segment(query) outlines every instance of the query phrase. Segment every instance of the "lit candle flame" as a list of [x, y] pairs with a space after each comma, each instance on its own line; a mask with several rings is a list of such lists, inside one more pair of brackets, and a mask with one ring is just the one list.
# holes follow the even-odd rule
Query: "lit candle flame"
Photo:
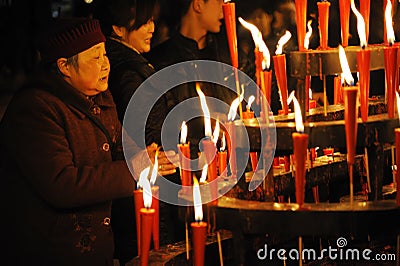
[[233, 101], [230, 107], [230, 109], [228, 115], [228, 121], [234, 121], [236, 116], [237, 110], [239, 105], [243, 100], [244, 96], [244, 92], [242, 89], [242, 92], [239, 97], [238, 97], [234, 100]]
[[386, 29], [387, 39], [389, 43], [389, 45], [391, 45], [393, 44], [395, 40], [395, 36], [392, 21], [392, 5], [390, 0], [387, 0], [387, 3], [385, 11], [385, 19]]
[[400, 97], [398, 91], [396, 91], [397, 106], [397, 107], [399, 118], [400, 121]]
[[193, 188], [193, 196], [194, 208], [195, 220], [198, 222], [202, 221], [203, 217], [203, 214], [201, 197], [199, 185], [197, 178], [194, 177]]
[[360, 45], [363, 49], [367, 46], [366, 33], [366, 27], [364, 19], [360, 12], [357, 9], [355, 5], [354, 0], [351, 0], [351, 8], [354, 14], [356, 15], [357, 19], [357, 29], [360, 41]]
[[181, 133], [180, 142], [181, 144], [185, 144], [186, 142], [186, 141], [188, 130], [187, 126], [185, 121], [183, 121], [181, 127]]
[[286, 31], [284, 35], [280, 38], [276, 47], [277, 47], [276, 50], [275, 54], [277, 55], [282, 54], [283, 50], [283, 46], [289, 41], [292, 35], [291, 34], [289, 31]]
[[339, 46], [339, 55], [340, 63], [342, 70], [342, 75], [344, 78], [347, 85], [353, 86], [354, 84], [354, 80], [351, 73], [348, 63], [346, 55], [344, 48], [340, 45]]
[[157, 178], [158, 168], [158, 156], [159, 150], [157, 149], [155, 154], [154, 163], [153, 169], [152, 172], [150, 179], [150, 184], [153, 185], [155, 184]]
[[201, 104], [201, 107], [203, 111], [204, 117], [205, 135], [207, 137], [212, 137], [211, 123], [210, 116], [210, 112], [207, 105], [204, 93], [202, 92], [198, 83], [196, 83], [196, 90], [199, 96]]
[[251, 95], [248, 100], [248, 102], [246, 106], [246, 109], [250, 110], [251, 106], [255, 99], [255, 96], [253, 95]]
[[202, 171], [201, 177], [199, 181], [201, 182], [199, 183], [203, 183], [206, 182], [207, 176], [208, 165], [207, 163], [203, 166]]
[[253, 24], [248, 22], [240, 17], [238, 19], [241, 24], [247, 29], [250, 31], [256, 48], [261, 52], [262, 52], [263, 56], [262, 66], [263, 70], [265, 69], [269, 69], [270, 67], [270, 55], [269, 50], [264, 41], [262, 35], [261, 31]]
[[151, 186], [149, 180], [146, 178], [145, 177], [142, 181], [143, 191], [143, 197], [144, 207], [149, 208], [151, 207], [152, 201], [152, 197]]
[[220, 151], [224, 151], [226, 148], [225, 131], [224, 133], [223, 131], [222, 139], [221, 140], [221, 144]]
[[300, 133], [303, 133], [304, 131], [304, 127], [302, 119], [301, 109], [299, 104], [294, 94], [295, 92], [296, 91], [292, 91], [287, 100], [288, 104], [289, 104], [293, 101], [294, 106], [294, 110], [296, 127], [296, 131]]
[[224, 0], [224, 3], [228, 3], [232, 0]]
[[312, 99], [312, 90], [313, 89], [309, 88], [309, 99]]
[[143, 170], [142, 171], [140, 174], [139, 181], [137, 183], [137, 188], [143, 188], [143, 184], [145, 181], [143, 180], [147, 180], [148, 176], [150, 172], [150, 167], [148, 167]]
[[214, 129], [213, 136], [212, 140], [214, 144], [216, 144], [218, 140], [220, 129], [219, 121], [220, 120], [216, 119], [216, 124]]
[[308, 30], [305, 36], [304, 41], [304, 45], [305, 49], [308, 49], [309, 47], [310, 38], [312, 34], [312, 30], [311, 23], [312, 25], [312, 20], [309, 20], [307, 24], [307, 28]]

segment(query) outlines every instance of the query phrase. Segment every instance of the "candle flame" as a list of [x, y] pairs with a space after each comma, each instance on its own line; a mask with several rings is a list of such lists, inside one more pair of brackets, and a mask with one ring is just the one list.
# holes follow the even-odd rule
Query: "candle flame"
[[354, 0], [351, 0], [351, 8], [353, 12], [357, 18], [357, 29], [360, 41], [360, 45], [363, 49], [364, 48], [367, 46], [366, 31], [366, 27], [364, 19], [360, 12], [357, 9], [355, 5]]
[[142, 183], [143, 187], [143, 197], [144, 207], [149, 208], [151, 207], [152, 201], [152, 197], [151, 186], [149, 180], [146, 178], [144, 178]]
[[142, 171], [140, 174], [139, 181], [137, 183], [137, 188], [143, 188], [143, 184], [145, 181], [143, 180], [147, 180], [148, 176], [150, 172], [150, 167], [148, 167], [143, 170]]
[[224, 133], [223, 131], [222, 139], [221, 140], [221, 144], [220, 151], [224, 151], [226, 148], [225, 131]]
[[220, 129], [219, 121], [220, 120], [216, 119], [216, 124], [214, 129], [213, 136], [212, 140], [214, 144], [216, 144], [218, 140]]
[[180, 142], [181, 144], [185, 144], [186, 142], [188, 130], [187, 126], [185, 121], [183, 121], [181, 127], [181, 133]]
[[342, 70], [342, 75], [344, 78], [347, 85], [353, 86], [354, 84], [354, 80], [351, 73], [348, 63], [346, 55], [344, 48], [340, 45], [339, 46], [339, 55], [340, 63]]
[[195, 220], [199, 222], [202, 221], [203, 217], [203, 214], [201, 197], [199, 185], [197, 178], [194, 177], [193, 188], [193, 196], [194, 208]]
[[310, 38], [312, 34], [312, 30], [311, 23], [312, 25], [312, 20], [309, 20], [307, 24], [307, 28], [308, 30], [305, 36], [304, 41], [304, 45], [305, 49], [308, 49], [309, 47]]
[[244, 92], [242, 89], [242, 92], [239, 97], [238, 97], [234, 100], [233, 101], [230, 107], [230, 109], [228, 115], [228, 121], [234, 121], [236, 116], [237, 110], [237, 109], [239, 105], [243, 100], [244, 96]]
[[309, 88], [309, 99], [312, 99], [312, 90], [313, 89]]
[[158, 157], [159, 149], [157, 149], [155, 154], [154, 163], [153, 169], [152, 172], [150, 179], [150, 184], [153, 185], [155, 184], [157, 178], [158, 168]]
[[196, 90], [199, 96], [201, 104], [201, 107], [203, 111], [204, 117], [205, 135], [207, 137], [212, 137], [211, 122], [210, 118], [210, 114], [206, 101], [204, 93], [202, 92], [198, 83], [196, 83]]
[[224, 3], [228, 3], [232, 0], [224, 0]]
[[255, 97], [256, 96], [253, 95], [249, 96], [248, 102], [246, 106], [246, 108], [250, 110], [251, 106], [255, 99]]
[[392, 18], [392, 5], [391, 0], [387, 0], [387, 3], [385, 11], [385, 19], [386, 29], [387, 39], [390, 45], [392, 45], [393, 44], [395, 40], [395, 36], [393, 27]]
[[290, 39], [292, 35], [291, 34], [289, 31], [286, 31], [284, 35], [279, 39], [276, 50], [275, 54], [277, 55], [282, 54], [283, 48], [283, 47]]
[[201, 182], [199, 183], [203, 183], [206, 182], [207, 176], [208, 165], [207, 163], [203, 166], [202, 171], [201, 177], [199, 181]]
[[263, 39], [261, 31], [253, 24], [248, 22], [240, 17], [238, 19], [241, 24], [247, 29], [250, 31], [256, 48], [261, 52], [262, 52], [263, 56], [262, 66], [263, 70], [265, 69], [269, 69], [270, 67], [270, 55], [269, 50]]
[[294, 106], [294, 110], [296, 127], [296, 131], [302, 133], [304, 132], [304, 127], [302, 119], [301, 109], [299, 104], [294, 94], [295, 92], [296, 91], [292, 91], [287, 100], [288, 104], [289, 104], [293, 101]]

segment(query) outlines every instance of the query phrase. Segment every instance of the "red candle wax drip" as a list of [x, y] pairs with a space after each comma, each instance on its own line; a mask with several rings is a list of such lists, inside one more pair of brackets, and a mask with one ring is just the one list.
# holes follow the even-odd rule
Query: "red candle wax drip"
[[[400, 165], [400, 128], [396, 128], [395, 131], [395, 136], [396, 154], [396, 164], [399, 169]], [[396, 202], [397, 206], [400, 206], [400, 192], [399, 194], [400, 186], [400, 170], [398, 169], [397, 168], [396, 175], [396, 187], [397, 191], [396, 196]]]
[[140, 244], [141, 248], [140, 260], [141, 266], [145, 266], [148, 265], [148, 262], [150, 247], [152, 230], [153, 222], [155, 211], [154, 209], [141, 208], [140, 210], [141, 234], [141, 240]]
[[363, 18], [365, 23], [365, 26], [366, 38], [368, 44], [369, 33], [369, 29], [370, 11], [370, 0], [360, 0], [360, 14], [361, 14]]
[[306, 25], [307, 5], [307, 0], [295, 0], [296, 16], [296, 23], [298, 38], [298, 46], [300, 51], [305, 51], [304, 40], [306, 33]]
[[237, 173], [236, 154], [236, 134], [235, 127], [233, 122], [226, 122], [225, 125], [226, 131], [226, 135], [228, 150], [229, 161], [231, 172], [231, 177], [235, 179], [237, 178]]
[[190, 143], [186, 143], [188, 144], [178, 144], [178, 148], [180, 161], [181, 167], [181, 176], [182, 188], [184, 192], [188, 192], [189, 186], [193, 185], [192, 184], [192, 180], [190, 166]]
[[357, 52], [357, 62], [359, 74], [360, 97], [361, 107], [361, 117], [363, 122], [366, 122], [368, 118], [368, 103], [370, 84], [370, 51], [367, 47], [367, 49], [361, 49], [361, 50]]
[[207, 224], [208, 223], [200, 221], [202, 222], [195, 222], [191, 223], [193, 248], [192, 247], [193, 253], [193, 265], [198, 266], [204, 266], [205, 244], [206, 238], [206, 234]]
[[355, 160], [355, 154], [357, 138], [357, 121], [358, 113], [357, 104], [357, 100], [358, 86], [352, 86], [350, 87], [344, 87], [344, 105], [345, 125], [346, 137], [347, 157], [347, 161], [349, 165], [354, 164]]
[[280, 91], [282, 102], [282, 107], [285, 115], [289, 114], [288, 113], [288, 106], [287, 102], [288, 94], [287, 84], [286, 65], [286, 58], [285, 54], [279, 54], [281, 55], [277, 55], [273, 56], [273, 58], [275, 69], [275, 73], [277, 81], [278, 86]]
[[350, 9], [350, 1], [348, 0], [339, 0], [340, 17], [341, 29], [342, 46], [344, 47], [348, 47], [349, 31]]
[[317, 2], [319, 15], [318, 18], [319, 23], [320, 41], [320, 48], [323, 49], [327, 49], [328, 47], [328, 35], [329, 15], [329, 11], [330, 3], [326, 1], [327, 2]]
[[295, 167], [295, 188], [296, 202], [301, 206], [304, 204], [305, 188], [306, 181], [305, 177], [306, 173], [306, 163], [307, 153], [308, 139], [308, 135], [301, 133], [295, 132], [292, 134], [293, 144], [294, 161]]
[[236, 23], [235, 3], [227, 2], [229, 3], [223, 3], [223, 11], [225, 24], [227, 33], [228, 41], [232, 64], [232, 66], [238, 68], [238, 49], [237, 44]]
[[398, 69], [397, 60], [398, 46], [389, 46], [384, 48], [384, 56], [385, 74], [386, 82], [387, 104], [388, 114], [389, 118], [394, 118], [394, 111], [395, 92], [398, 87]]
[[152, 233], [154, 248], [155, 250], [159, 250], [160, 245], [159, 244], [159, 199], [158, 201], [159, 195], [159, 188], [158, 186], [154, 186], [150, 189], [152, 189], [152, 200], [151, 209], [154, 209], [155, 211], [153, 222], [153, 226]]

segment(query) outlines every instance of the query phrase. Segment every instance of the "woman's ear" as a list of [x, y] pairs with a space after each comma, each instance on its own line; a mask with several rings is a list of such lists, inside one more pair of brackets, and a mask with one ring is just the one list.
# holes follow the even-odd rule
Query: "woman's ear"
[[112, 25], [113, 32], [119, 37], [122, 38], [124, 36], [126, 29], [124, 27], [120, 26]]
[[196, 12], [201, 12], [202, 10], [202, 9], [204, 2], [203, 0], [193, 0], [192, 4], [193, 6], [193, 10]]
[[67, 59], [65, 58], [61, 58], [57, 59], [57, 66], [59, 70], [62, 74], [62, 75], [66, 77], [70, 77], [70, 67], [67, 63]]

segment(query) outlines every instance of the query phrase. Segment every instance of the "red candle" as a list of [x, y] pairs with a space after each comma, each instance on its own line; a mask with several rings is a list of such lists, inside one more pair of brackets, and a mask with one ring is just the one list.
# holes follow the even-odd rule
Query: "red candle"
[[341, 29], [342, 46], [345, 47], [349, 46], [348, 45], [349, 31], [350, 9], [350, 1], [348, 0], [339, 0], [340, 17]]
[[134, 197], [135, 213], [136, 223], [137, 239], [137, 243], [138, 253], [139, 257], [141, 253], [141, 244], [140, 246], [141, 240], [141, 220], [140, 211], [143, 207], [144, 209], [143, 196], [143, 190], [141, 189], [136, 189], [138, 190], [134, 190]]
[[309, 109], [313, 109], [316, 108], [316, 101], [314, 100], [310, 100], [309, 103]]
[[288, 96], [287, 82], [286, 67], [286, 58], [285, 54], [274, 55], [273, 58], [275, 68], [275, 72], [276, 78], [280, 93], [281, 99], [282, 108], [286, 116], [288, 113], [288, 106], [287, 102]]
[[153, 222], [153, 227], [152, 232], [154, 248], [155, 250], [159, 250], [159, 199], [158, 201], [159, 195], [159, 188], [158, 186], [154, 186], [152, 187], [151, 187], [153, 198], [152, 196], [152, 200], [151, 209], [154, 209], [155, 212]]
[[361, 117], [363, 122], [366, 122], [368, 118], [368, 103], [370, 83], [370, 50], [367, 48], [357, 51], [357, 62], [359, 74], [360, 97], [361, 107]]
[[357, 99], [358, 87], [356, 86], [344, 87], [344, 108], [345, 122], [346, 138], [347, 156], [347, 160], [348, 164], [354, 164], [355, 160], [355, 154], [357, 138], [357, 119], [358, 115], [357, 106]]
[[232, 64], [233, 67], [238, 68], [238, 51], [237, 44], [236, 23], [235, 3], [227, 2], [229, 3], [223, 3], [223, 11], [225, 24], [227, 33], [228, 41]]
[[234, 125], [234, 123], [230, 121], [225, 123], [225, 126], [227, 134], [226, 136], [227, 138], [227, 143], [228, 149], [229, 161], [231, 172], [231, 177], [235, 179], [237, 178], [237, 173], [236, 154], [236, 133]]
[[296, 22], [298, 38], [298, 46], [300, 51], [305, 51], [304, 40], [306, 33], [306, 25], [307, 5], [307, 0], [295, 0], [296, 16]]
[[284, 167], [286, 172], [290, 171], [290, 164], [291, 166], [290, 160], [290, 156], [285, 155], [284, 158]]
[[186, 186], [191, 186], [192, 182], [190, 166], [190, 143], [186, 143], [188, 144], [178, 144], [178, 148], [180, 160], [181, 168], [181, 175], [183, 190], [186, 191], [185, 185]]
[[205, 243], [206, 237], [206, 231], [208, 224], [202, 221], [203, 217], [202, 204], [200, 191], [198, 182], [196, 178], [194, 178], [193, 193], [194, 213], [196, 222], [191, 223], [192, 232], [193, 252], [193, 264], [196, 266], [203, 266], [204, 264]]
[[140, 214], [141, 220], [140, 218], [141, 228], [141, 243], [140, 241], [141, 251], [140, 258], [141, 266], [145, 266], [148, 265], [149, 252], [150, 248], [151, 237], [153, 224], [154, 214], [155, 216], [155, 210], [150, 208], [141, 208], [140, 210]]
[[343, 103], [342, 83], [341, 78], [342, 77], [336, 76], [334, 79], [334, 104], [338, 104]]
[[243, 112], [243, 119], [250, 119], [254, 118], [254, 112], [249, 110], [248, 108], [247, 110]]
[[388, 114], [389, 118], [394, 118], [394, 108], [395, 92], [398, 87], [398, 76], [397, 78], [398, 70], [397, 60], [398, 46], [389, 46], [384, 48], [384, 62], [385, 68], [386, 88], [386, 92], [387, 104]]
[[322, 2], [317, 2], [319, 15], [318, 18], [319, 23], [320, 41], [320, 48], [323, 49], [327, 49], [328, 47], [328, 35], [329, 15], [329, 11], [330, 3], [326, 1]]
[[293, 147], [295, 170], [295, 189], [296, 201], [301, 207], [304, 203], [304, 199], [306, 179], [305, 180], [306, 170], [307, 147], [308, 145], [308, 135], [303, 133], [294, 132], [292, 135], [293, 143]]
[[311, 151], [311, 161], [315, 161], [316, 157], [317, 157], [316, 148], [312, 148], [310, 149]]
[[360, 0], [360, 12], [363, 17], [363, 18], [365, 22], [365, 26], [366, 38], [368, 44], [369, 31], [369, 27], [370, 11], [370, 0]]
[[307, 112], [310, 108], [310, 96], [311, 80], [311, 76], [309, 75], [307, 75], [305, 79], [305, 85], [306, 101], [306, 110]]
[[[216, 149], [215, 145], [213, 141], [209, 139], [203, 139], [202, 142], [206, 159], [208, 165], [207, 176], [208, 174], [208, 179], [210, 184], [211, 196], [214, 200], [218, 198], [218, 193], [217, 174], [217, 162]], [[216, 203], [215, 201], [212, 203]]]
[[220, 151], [218, 154], [219, 173], [220, 176], [226, 177], [227, 175], [227, 152], [225, 151]]
[[250, 152], [250, 158], [253, 172], [256, 172], [257, 168], [258, 162], [257, 152]]
[[[400, 128], [396, 128], [395, 130], [396, 152], [396, 164], [399, 168], [400, 166]], [[400, 192], [399, 194], [400, 186], [400, 170], [398, 169], [397, 168], [396, 175], [396, 187], [398, 192], [396, 194], [396, 202], [397, 206], [400, 206]]]

